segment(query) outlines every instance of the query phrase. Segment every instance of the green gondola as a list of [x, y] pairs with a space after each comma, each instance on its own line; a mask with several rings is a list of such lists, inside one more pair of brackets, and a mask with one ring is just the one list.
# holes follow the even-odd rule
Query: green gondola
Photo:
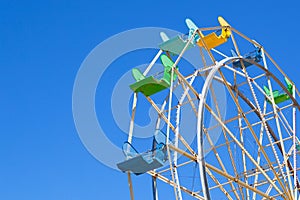
[[[130, 85], [130, 88], [135, 92], [140, 92], [144, 94], [146, 96], [150, 96], [163, 90], [170, 87], [172, 67], [174, 63], [170, 58], [165, 55], [163, 55], [160, 57], [162, 64], [165, 66], [163, 78], [160, 80], [157, 79], [152, 76], [148, 77], [146, 77], [141, 73], [139, 69], [134, 68], [132, 71], [133, 76], [137, 82]], [[174, 72], [173, 78], [173, 82], [177, 77], [177, 75]]]
[[[286, 101], [290, 99], [290, 96], [286, 93], [279, 93], [279, 91], [278, 90], [274, 90], [273, 93], [274, 100], [275, 104], [278, 104]], [[286, 86], [287, 84], [287, 89], [292, 96], [293, 94], [293, 86], [291, 82], [286, 78], [285, 77]], [[264, 90], [269, 97], [271, 97], [271, 95], [270, 91], [268, 87], [264, 86]], [[267, 101], [270, 103], [272, 103], [269, 100]]]

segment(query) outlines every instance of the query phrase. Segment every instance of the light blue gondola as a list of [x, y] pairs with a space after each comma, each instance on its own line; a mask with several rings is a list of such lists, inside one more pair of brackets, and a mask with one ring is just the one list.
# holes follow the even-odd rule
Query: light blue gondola
[[129, 143], [125, 142], [123, 146], [123, 151], [126, 157], [126, 160], [122, 162], [117, 164], [117, 166], [121, 171], [125, 172], [129, 171], [137, 175], [139, 175], [147, 172], [148, 171], [162, 167], [167, 159], [167, 155], [165, 141], [165, 137], [160, 136], [163, 134], [161, 131], [157, 131], [155, 135], [156, 148], [147, 152], [139, 154], [135, 148]]
[[[159, 48], [164, 51], [169, 52], [176, 55], [179, 55], [182, 51], [186, 45], [188, 41], [188, 38], [185, 39], [181, 36], [177, 36], [173, 38], [169, 39], [167, 35], [166, 34], [162, 32], [161, 34], [161, 38], [162, 38], [164, 42], [163, 43], [159, 45]], [[190, 43], [189, 43], [186, 50], [187, 50], [195, 46], [194, 44]]]
[[[243, 56], [244, 59], [247, 59], [253, 62], [259, 63], [262, 59], [261, 49], [260, 48], [256, 48], [254, 51], [250, 52]], [[236, 68], [242, 68], [241, 59], [240, 59], [233, 61], [233, 66]], [[253, 64], [244, 60], [242, 61], [244, 66], [247, 67], [253, 65]], [[231, 50], [232, 57], [233, 56], [237, 56], [234, 50]]]

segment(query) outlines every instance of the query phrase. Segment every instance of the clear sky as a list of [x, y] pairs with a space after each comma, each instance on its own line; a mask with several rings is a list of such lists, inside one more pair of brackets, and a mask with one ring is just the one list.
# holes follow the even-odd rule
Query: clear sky
[[[217, 16], [222, 15], [233, 27], [261, 43], [295, 83], [298, 88], [300, 84], [299, 55], [300, 37], [299, 18], [300, 20], [299, 2], [295, 0], [289, 1], [182, 1], [91, 1], [75, 0], [71, 1], [61, 0], [32, 1], [1, 0], [0, 8], [0, 119], [0, 199], [11, 200], [74, 200], [129, 199], [129, 194], [126, 175], [107, 167], [96, 160], [85, 148], [78, 135], [74, 124], [72, 112], [72, 92], [76, 74], [85, 58], [93, 48], [109, 37], [126, 30], [141, 27], [163, 27], [183, 32], [187, 31], [184, 22], [186, 17], [192, 18], [201, 26], [217, 26]], [[151, 199], [150, 193], [151, 183], [149, 178], [134, 178], [134, 183], [137, 199]]]

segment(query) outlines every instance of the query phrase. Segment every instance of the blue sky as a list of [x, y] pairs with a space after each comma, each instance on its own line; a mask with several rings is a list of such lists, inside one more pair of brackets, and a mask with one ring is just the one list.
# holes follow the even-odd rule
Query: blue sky
[[[300, 14], [298, 10], [300, 4], [296, 1], [233, 1], [207, 1], [203, 2], [197, 1], [81, 1], [77, 0], [69, 1], [12, 1], [1, 0], [0, 5], [0, 64], [1, 68], [0, 81], [0, 159], [0, 199], [13, 200], [21, 199], [36, 200], [68, 200], [129, 199], [126, 175], [105, 166], [92, 157], [82, 144], [75, 129], [72, 113], [72, 93], [74, 81], [77, 73], [83, 60], [96, 45], [113, 35], [126, 30], [141, 27], [154, 26], [168, 28], [183, 32], [187, 29], [184, 23], [186, 17], [193, 18], [200, 26], [212, 26], [217, 25], [217, 18], [220, 14], [234, 27], [248, 36], [260, 42], [296, 84], [300, 85], [298, 61], [300, 41], [298, 36], [300, 31], [299, 24]], [[149, 178], [134, 178], [134, 182], [137, 199], [149, 199], [151, 183]]]

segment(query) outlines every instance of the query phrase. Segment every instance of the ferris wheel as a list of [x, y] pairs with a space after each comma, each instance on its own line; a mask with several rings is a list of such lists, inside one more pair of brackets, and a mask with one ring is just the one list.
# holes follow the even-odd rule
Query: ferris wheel
[[[159, 46], [159, 51], [145, 71], [138, 69], [132, 69], [132, 74], [135, 82], [130, 85], [133, 95], [131, 118], [128, 140], [124, 143], [123, 148], [125, 159], [118, 164], [118, 168], [127, 174], [131, 199], [134, 199], [134, 184], [131, 179], [132, 174], [152, 176], [153, 200], [160, 200], [160, 184], [170, 185], [174, 193], [174, 200], [191, 199], [298, 199], [300, 190], [299, 169], [300, 142], [297, 136], [297, 129], [296, 125], [300, 121], [295, 117], [299, 114], [300, 106], [298, 102], [299, 92], [294, 84], [267, 52], [261, 44], [249, 38], [232, 27], [222, 17], [218, 17], [220, 26], [212, 27], [198, 28], [191, 19], [185, 20], [190, 34], [169, 38], [165, 33], [161, 33], [162, 42]], [[156, 130], [148, 130], [153, 132], [153, 143], [147, 152], [139, 152], [135, 146], [133, 135], [136, 111], [143, 108], [138, 107], [137, 101], [143, 97], [157, 112]], [[199, 52], [197, 65], [191, 70], [186, 70], [188, 63], [182, 62], [184, 54], [193, 48], [198, 48]], [[160, 77], [151, 74], [152, 68], [156, 62], [161, 62], [164, 68]], [[190, 112], [189, 117], [185, 118], [184, 112]], [[175, 93], [179, 94], [175, 99]]]

